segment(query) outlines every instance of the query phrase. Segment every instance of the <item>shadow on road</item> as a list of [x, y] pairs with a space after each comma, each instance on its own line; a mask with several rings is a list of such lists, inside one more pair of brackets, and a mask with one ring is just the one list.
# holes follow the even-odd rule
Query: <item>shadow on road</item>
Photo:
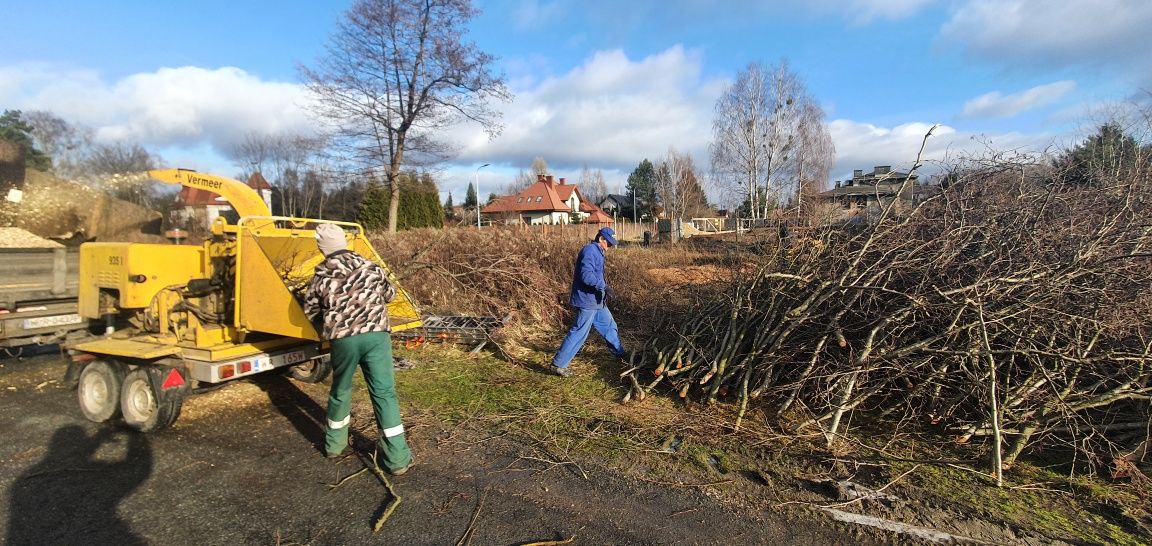
[[10, 546], [50, 544], [109, 544], [126, 545], [147, 544], [118, 514], [118, 505], [152, 474], [153, 458], [147, 435], [105, 427], [90, 436], [82, 426], [70, 425], [57, 430], [52, 437], [44, 458], [20, 476], [12, 485], [6, 543]]
[[272, 373], [260, 377], [254, 378], [253, 382], [266, 393], [270, 401], [304, 438], [309, 441], [318, 452], [323, 453], [326, 417], [326, 410], [284, 375]]
[[[253, 378], [253, 382], [266, 393], [270, 401], [285, 418], [290, 422], [300, 435], [310, 442], [315, 450], [322, 454], [326, 453], [324, 447], [327, 418], [326, 408], [301, 389], [295, 382], [284, 375], [270, 373]], [[376, 443], [375, 439], [352, 427], [349, 432], [349, 443], [355, 449], [370, 454]]]

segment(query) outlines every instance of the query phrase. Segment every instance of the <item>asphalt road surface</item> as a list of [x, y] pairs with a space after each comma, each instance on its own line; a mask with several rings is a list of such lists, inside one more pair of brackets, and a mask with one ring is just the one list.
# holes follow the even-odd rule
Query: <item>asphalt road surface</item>
[[[587, 480], [565, 465], [540, 465], [517, 457], [530, 451], [497, 435], [444, 429], [435, 424], [405, 423], [418, 463], [409, 474], [392, 480], [402, 501], [377, 535], [371, 525], [384, 504], [386, 491], [379, 480], [366, 471], [333, 489], [332, 485], [363, 467], [358, 456], [328, 461], [320, 451], [326, 385], [301, 385], [278, 376], [234, 384], [189, 398], [175, 426], [150, 436], [84, 420], [77, 406], [75, 392], [60, 383], [66, 366], [57, 354], [29, 358], [0, 360], [0, 496], [6, 517], [0, 518], [0, 535], [9, 546], [32, 544], [200, 545], [211, 544], [300, 544], [505, 545], [574, 538], [572, 544], [856, 544], [871, 541], [852, 530], [819, 520], [795, 521], [773, 513], [731, 511], [696, 489], [664, 487], [617, 476], [592, 464], [586, 465]], [[372, 434], [361, 433], [355, 443], [361, 452], [370, 449]]]

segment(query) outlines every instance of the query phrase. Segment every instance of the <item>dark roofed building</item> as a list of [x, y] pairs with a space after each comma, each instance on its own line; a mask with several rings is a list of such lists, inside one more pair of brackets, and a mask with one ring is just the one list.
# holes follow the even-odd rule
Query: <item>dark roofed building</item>
[[844, 181], [836, 181], [833, 189], [818, 194], [818, 198], [825, 202], [839, 205], [846, 220], [856, 217], [878, 214], [882, 207], [896, 199], [898, 210], [908, 210], [913, 203], [914, 193], [918, 178], [916, 174], [897, 171], [893, 171], [890, 166], [876, 166], [871, 173], [866, 174], [861, 170], [854, 170], [852, 178]]
[[625, 219], [633, 219], [633, 208], [631, 199], [627, 195], [613, 194], [609, 194], [597, 204], [606, 214]]

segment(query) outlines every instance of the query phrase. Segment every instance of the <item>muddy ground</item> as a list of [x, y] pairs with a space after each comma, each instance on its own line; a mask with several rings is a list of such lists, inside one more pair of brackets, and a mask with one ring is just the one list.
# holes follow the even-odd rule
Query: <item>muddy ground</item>
[[[471, 430], [447, 430], [431, 419], [409, 419], [406, 426], [418, 463], [410, 473], [393, 481], [403, 500], [380, 533], [373, 535], [372, 522], [384, 502], [385, 489], [371, 473], [360, 474], [333, 490], [332, 485], [363, 467], [358, 457], [329, 461], [320, 451], [326, 385], [305, 385], [274, 376], [236, 383], [188, 399], [180, 420], [170, 429], [149, 436], [86, 421], [77, 408], [74, 391], [60, 385], [65, 363], [56, 355], [0, 360], [0, 495], [5, 515], [0, 521], [4, 544], [317, 544], [517, 544], [574, 538], [573, 544], [874, 544], [877, 536], [822, 518], [801, 519], [767, 511], [736, 511], [693, 488], [663, 487], [622, 477], [592, 463], [582, 467], [590, 479], [583, 479], [565, 465], [542, 465], [521, 457], [527, 450], [497, 434], [485, 436]], [[372, 443], [362, 435], [355, 443], [362, 452]]]

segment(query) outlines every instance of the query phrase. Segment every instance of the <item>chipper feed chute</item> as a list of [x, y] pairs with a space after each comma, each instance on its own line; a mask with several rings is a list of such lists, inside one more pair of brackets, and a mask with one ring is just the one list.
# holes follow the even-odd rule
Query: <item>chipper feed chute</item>
[[[323, 258], [316, 245], [313, 230], [319, 221], [269, 217], [241, 218], [237, 242], [237, 282], [235, 299], [236, 324], [244, 330], [319, 341], [318, 334], [303, 313], [301, 299], [315, 267]], [[397, 331], [420, 326], [420, 315], [403, 289], [398, 289], [396, 298], [389, 306], [389, 317], [393, 329]], [[358, 224], [331, 222], [344, 228], [349, 237], [348, 248], [382, 266], [395, 285], [395, 278], [370, 245]]]

